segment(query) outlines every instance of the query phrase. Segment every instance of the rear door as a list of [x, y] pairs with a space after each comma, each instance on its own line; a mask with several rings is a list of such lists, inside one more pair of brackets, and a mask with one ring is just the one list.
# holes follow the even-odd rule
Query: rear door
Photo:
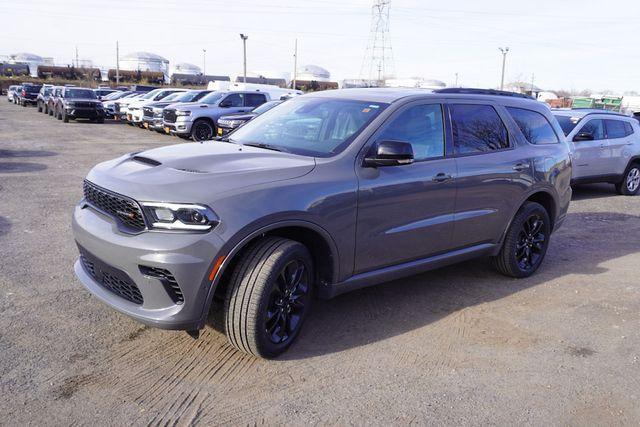
[[604, 119], [592, 118], [585, 121], [582, 125], [578, 124], [578, 129], [573, 131], [575, 135], [588, 134], [594, 139], [590, 140], [574, 141], [575, 150], [574, 157], [573, 179], [596, 177], [608, 174], [610, 153], [607, 151], [608, 145], [606, 138]]
[[233, 93], [228, 95], [220, 101], [219, 106], [225, 109], [224, 115], [248, 111], [248, 108], [244, 106], [244, 102], [245, 94], [241, 93]]
[[607, 152], [608, 174], [622, 175], [624, 173], [630, 158], [630, 145], [633, 145], [633, 130], [630, 124], [623, 120], [617, 119], [605, 119], [605, 124], [607, 140]]
[[414, 164], [372, 168], [357, 164], [356, 171], [359, 183], [355, 267], [356, 274], [381, 267], [403, 263], [447, 251], [450, 247], [453, 228], [453, 216], [456, 190], [455, 177], [455, 159], [446, 155], [445, 132], [442, 103], [418, 101], [402, 107], [392, 115], [371, 139], [367, 150], [381, 140], [398, 140], [411, 143], [414, 153]]
[[455, 100], [448, 104], [450, 116], [452, 137], [458, 173], [454, 231], [452, 240], [453, 248], [461, 248], [486, 243], [494, 243], [499, 239], [509, 222], [512, 214], [523, 193], [526, 189], [527, 175], [530, 175], [532, 166], [526, 156], [526, 150], [516, 150], [516, 140], [510, 136], [504, 117], [507, 113], [499, 106], [490, 102], [481, 102], [475, 101], [463, 102]]

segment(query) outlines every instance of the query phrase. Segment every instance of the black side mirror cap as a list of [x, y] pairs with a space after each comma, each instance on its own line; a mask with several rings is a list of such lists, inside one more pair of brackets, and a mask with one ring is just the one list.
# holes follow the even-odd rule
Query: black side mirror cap
[[573, 140], [574, 142], [587, 141], [591, 141], [595, 140], [594, 136], [592, 134], [586, 133], [578, 133], [578, 134], [574, 136]]
[[374, 144], [370, 152], [364, 159], [364, 165], [369, 167], [396, 166], [407, 165], [413, 163], [414, 159], [414, 155], [411, 143], [403, 141], [391, 140], [384, 140]]

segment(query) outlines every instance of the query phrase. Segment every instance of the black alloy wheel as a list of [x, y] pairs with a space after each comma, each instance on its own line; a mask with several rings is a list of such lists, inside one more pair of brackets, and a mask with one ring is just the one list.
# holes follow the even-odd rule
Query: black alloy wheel
[[273, 344], [283, 344], [291, 337], [296, 335], [301, 324], [309, 296], [309, 281], [308, 272], [302, 260], [296, 259], [289, 262], [278, 275], [276, 285], [272, 289], [266, 313], [264, 329]]
[[214, 134], [214, 130], [213, 126], [209, 123], [205, 121], [199, 121], [194, 124], [194, 128], [192, 132], [192, 136], [194, 141], [204, 141], [212, 139]]
[[518, 242], [516, 246], [516, 259], [520, 268], [524, 271], [529, 271], [535, 269], [541, 261], [544, 254], [547, 237], [544, 232], [544, 220], [539, 214], [535, 213], [527, 218], [522, 225], [518, 238]]

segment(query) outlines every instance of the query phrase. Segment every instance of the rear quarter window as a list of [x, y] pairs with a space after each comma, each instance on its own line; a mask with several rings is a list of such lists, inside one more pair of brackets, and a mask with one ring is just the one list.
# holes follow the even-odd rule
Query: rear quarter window
[[530, 110], [512, 107], [505, 107], [518, 126], [524, 136], [531, 144], [538, 145], [559, 143], [558, 137], [553, 128], [545, 116], [537, 112]]

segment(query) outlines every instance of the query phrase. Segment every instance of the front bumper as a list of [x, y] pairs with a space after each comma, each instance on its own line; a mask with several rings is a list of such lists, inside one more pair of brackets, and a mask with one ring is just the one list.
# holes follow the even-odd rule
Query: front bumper
[[[222, 246], [222, 240], [214, 233], [199, 234], [156, 232], [144, 232], [137, 235], [124, 234], [119, 231], [112, 219], [82, 203], [75, 208], [72, 221], [73, 234], [78, 245], [103, 263], [126, 274], [136, 285], [143, 299], [142, 303], [138, 304], [126, 299], [104, 286], [96, 276], [91, 275], [79, 258], [74, 265], [76, 275], [88, 291], [112, 308], [145, 324], [164, 329], [191, 330], [203, 328], [206, 317], [206, 310], [211, 283], [208, 278], [212, 262]], [[140, 266], [163, 269], [172, 274], [180, 288], [184, 301], [180, 303], [175, 303], [160, 279], [143, 274]]]
[[81, 118], [88, 119], [99, 119], [105, 117], [105, 113], [103, 109], [79, 108], [67, 108], [65, 109], [68, 116], [73, 119]]
[[142, 123], [143, 119], [143, 112], [140, 108], [135, 110], [129, 110], [127, 114], [127, 120], [133, 123]]
[[163, 123], [163, 127], [167, 133], [174, 135], [188, 135], [191, 133], [191, 129], [193, 122], [189, 120], [180, 119], [175, 122], [171, 123], [164, 121]]
[[147, 116], [143, 117], [143, 122], [146, 128], [159, 131], [164, 129], [163, 128], [163, 120], [164, 119], [160, 118], [145, 117]]

